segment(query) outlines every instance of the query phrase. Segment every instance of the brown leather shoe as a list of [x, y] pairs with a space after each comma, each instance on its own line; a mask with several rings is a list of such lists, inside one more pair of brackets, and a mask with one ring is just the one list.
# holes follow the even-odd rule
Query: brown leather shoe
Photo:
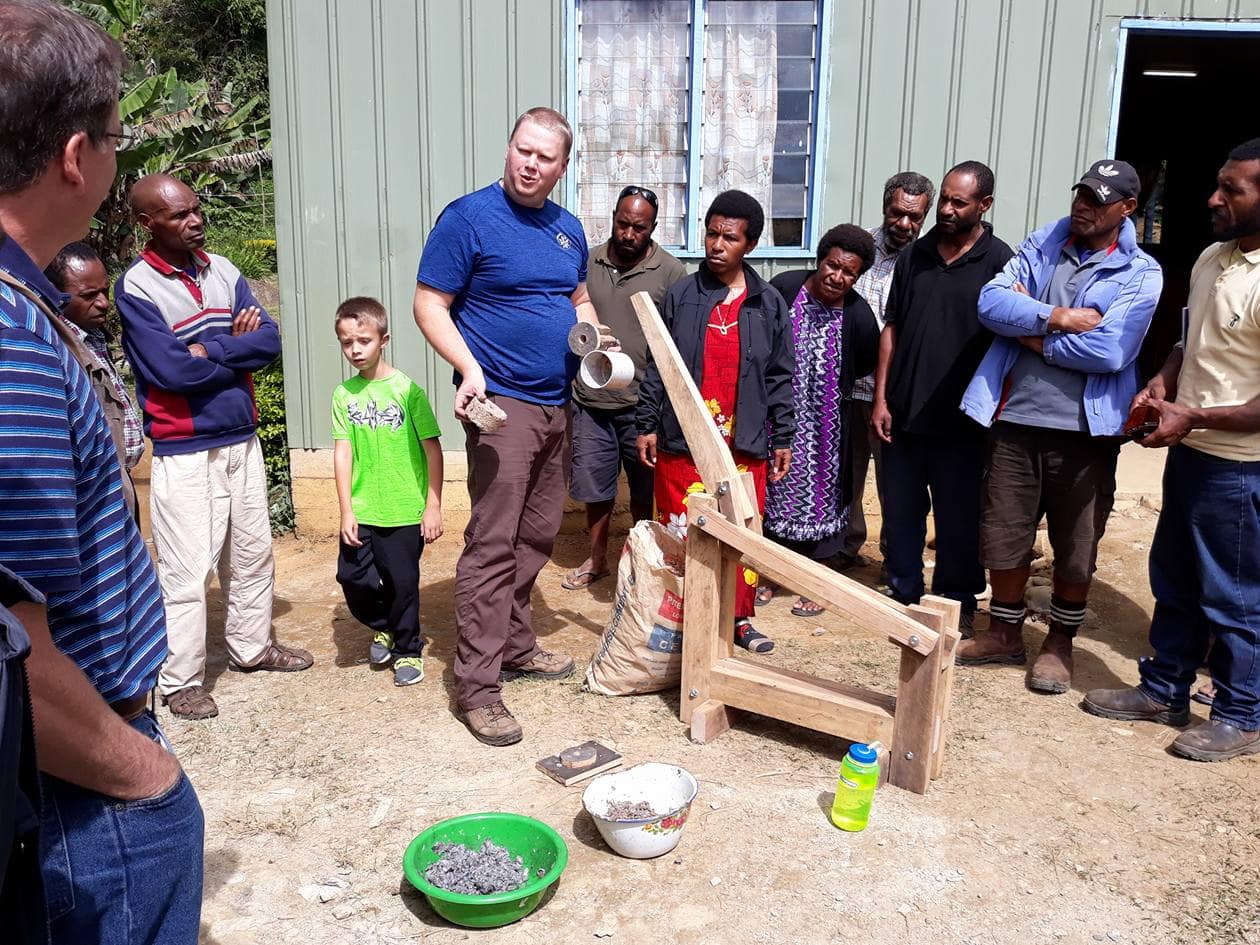
[[260, 671], [294, 672], [306, 670], [313, 665], [313, 655], [308, 651], [271, 642], [259, 660], [248, 666], [243, 666], [229, 662], [229, 670], [246, 673]]
[[523, 734], [521, 727], [501, 700], [486, 706], [468, 710], [464, 714], [464, 720], [471, 733], [480, 741], [491, 746], [507, 746], [521, 741]]
[[1038, 692], [1053, 694], [1066, 693], [1070, 687], [1073, 668], [1072, 648], [1073, 640], [1071, 636], [1052, 630], [1047, 636], [1033, 665], [1029, 678], [1029, 688]]
[[1150, 697], [1138, 687], [1122, 689], [1094, 689], [1086, 693], [1082, 702], [1082, 708], [1091, 714], [1104, 718], [1126, 721], [1152, 721], [1176, 727], [1187, 725], [1190, 718], [1189, 708], [1175, 709]]
[[573, 674], [575, 667], [574, 659], [566, 655], [539, 650], [528, 662], [514, 667], [502, 667], [499, 676], [499, 682], [508, 682], [526, 676], [542, 679], [551, 680], [567, 678]]
[[1222, 720], [1212, 719], [1181, 734], [1173, 741], [1170, 747], [1175, 754], [1197, 761], [1216, 762], [1247, 754], [1260, 753], [1260, 730], [1246, 731]]
[[216, 703], [203, 686], [195, 685], [162, 696], [163, 703], [168, 706], [172, 715], [185, 720], [202, 720], [215, 717], [219, 714]]
[[955, 650], [955, 662], [959, 665], [1007, 664], [1025, 664], [1026, 656], [1023, 638], [1023, 622], [1013, 623], [991, 618], [989, 628], [959, 642]]

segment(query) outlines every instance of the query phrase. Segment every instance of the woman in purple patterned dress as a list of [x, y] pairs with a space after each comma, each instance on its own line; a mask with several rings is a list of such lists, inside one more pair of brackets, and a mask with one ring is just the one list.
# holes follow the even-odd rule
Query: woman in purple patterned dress
[[[768, 485], [764, 524], [766, 534], [787, 547], [817, 561], [827, 562], [842, 550], [849, 500], [849, 438], [847, 402], [855, 379], [866, 375], [876, 366], [879, 328], [869, 304], [852, 288], [858, 277], [874, 263], [875, 246], [871, 235], [857, 225], [845, 224], [832, 228], [822, 237], [817, 250], [818, 269], [788, 271], [770, 281], [790, 305], [796, 360], [793, 391], [797, 427], [792, 447], [793, 463], [786, 477]], [[797, 616], [815, 616], [823, 610], [814, 602], [801, 596], [791, 610]]]

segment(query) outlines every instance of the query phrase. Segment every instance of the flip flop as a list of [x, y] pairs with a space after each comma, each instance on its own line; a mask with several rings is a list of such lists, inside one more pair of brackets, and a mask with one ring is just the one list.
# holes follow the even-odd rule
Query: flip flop
[[[610, 573], [607, 569], [600, 571], [596, 571], [592, 569], [571, 572], [562, 583], [562, 588], [569, 590], [577, 590], [587, 588], [593, 583], [605, 577]], [[585, 577], [585, 581], [580, 580]]]
[[1191, 696], [1191, 701], [1204, 705], [1211, 706], [1214, 701], [1215, 689], [1208, 684], [1204, 684], [1196, 689]]
[[763, 606], [767, 605], [772, 601], [774, 594], [774, 588], [766, 584], [762, 584], [757, 587], [755, 598], [755, 603], [759, 606]]
[[772, 652], [775, 646], [775, 642], [755, 629], [747, 619], [736, 621], [734, 632], [734, 643], [752, 653], [759, 654], [766, 654]]
[[791, 614], [800, 617], [815, 617], [825, 613], [825, 609], [813, 601], [802, 596], [798, 598], [797, 603], [791, 609]]

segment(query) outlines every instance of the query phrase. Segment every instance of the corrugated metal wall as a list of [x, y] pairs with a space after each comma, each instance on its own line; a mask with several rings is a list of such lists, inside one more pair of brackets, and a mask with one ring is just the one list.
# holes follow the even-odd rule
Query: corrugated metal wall
[[991, 218], [998, 233], [1013, 244], [1040, 223], [1066, 212], [1068, 189], [1089, 162], [1106, 155], [1113, 81], [1122, 18], [1233, 19], [1260, 17], [1258, 0], [1183, 0], [1179, 2], [1107, 0], [839, 0], [834, 11], [831, 97], [824, 205], [828, 220], [878, 223], [883, 181], [898, 169], [915, 169], [938, 181], [949, 167], [963, 160], [980, 159], [995, 169], [996, 199]]
[[[453, 449], [462, 444], [450, 414], [450, 371], [426, 346], [409, 314], [416, 266], [425, 233], [447, 201], [499, 177], [509, 123], [520, 110], [539, 103], [565, 107], [567, 26], [564, 0], [268, 0], [281, 283], [290, 441], [292, 448], [331, 447], [328, 407], [331, 388], [347, 374], [332, 332], [331, 315], [339, 300], [355, 293], [383, 297], [394, 318], [393, 358], [430, 392]], [[1066, 209], [1068, 188], [1088, 162], [1106, 151], [1120, 20], [1124, 17], [1219, 19], [1260, 18], [1259, 0], [832, 0], [831, 73], [822, 126], [824, 222], [878, 223], [883, 180], [893, 172], [911, 167], [937, 180], [948, 166], [965, 159], [985, 160], [997, 173], [994, 227], [1009, 243]], [[799, 264], [780, 259], [761, 268], [770, 273]]]
[[527, 0], [268, 0], [269, 45], [276, 162], [276, 200], [289, 436], [291, 448], [330, 447], [330, 390], [348, 374], [333, 333], [332, 316], [339, 301], [357, 293], [380, 297], [391, 311], [393, 362], [427, 388], [447, 432], [452, 433], [450, 369], [426, 345], [410, 314], [417, 265], [424, 236], [439, 212], [451, 199], [500, 177], [508, 129], [519, 111], [536, 104], [564, 105], [563, 12], [559, 3]]

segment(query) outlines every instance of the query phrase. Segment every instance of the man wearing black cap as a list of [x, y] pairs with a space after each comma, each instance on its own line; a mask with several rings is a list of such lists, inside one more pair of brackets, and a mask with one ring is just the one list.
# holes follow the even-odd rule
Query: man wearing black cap
[[955, 654], [958, 664], [1024, 664], [1024, 594], [1038, 524], [1045, 514], [1054, 558], [1050, 629], [1028, 679], [1030, 688], [1045, 693], [1066, 693], [1071, 683], [1073, 639], [1083, 620], [1098, 548], [1114, 498], [1116, 465], [1128, 410], [1139, 384], [1135, 361], [1163, 287], [1160, 266], [1137, 246], [1135, 227], [1129, 218], [1138, 206], [1139, 180], [1132, 166], [1119, 160], [1095, 162], [1074, 187], [1070, 215], [1030, 235], [1002, 271], [982, 289], [979, 302], [979, 320], [997, 336], [963, 397], [963, 411], [990, 429], [981, 522], [981, 552], [993, 589], [990, 630], [960, 644]]

